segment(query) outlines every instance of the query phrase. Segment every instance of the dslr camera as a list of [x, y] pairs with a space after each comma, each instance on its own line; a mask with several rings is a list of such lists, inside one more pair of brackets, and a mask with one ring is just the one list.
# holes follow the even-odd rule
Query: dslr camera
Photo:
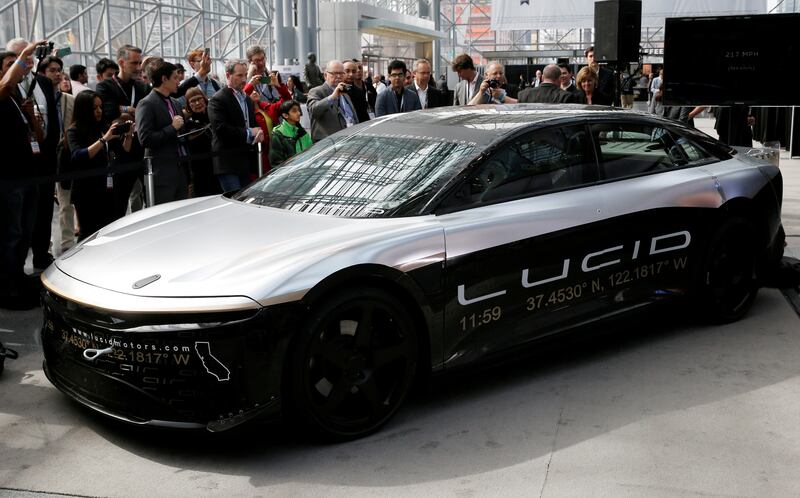
[[36, 47], [34, 53], [36, 58], [40, 61], [52, 53], [54, 46], [54, 42], [44, 42]]
[[346, 93], [350, 93], [353, 89], [353, 85], [349, 84], [345, 84], [344, 90]]
[[501, 86], [501, 82], [499, 80], [495, 79], [490, 79], [486, 81], [488, 82], [487, 83], [489, 87], [490, 88], [498, 88]]

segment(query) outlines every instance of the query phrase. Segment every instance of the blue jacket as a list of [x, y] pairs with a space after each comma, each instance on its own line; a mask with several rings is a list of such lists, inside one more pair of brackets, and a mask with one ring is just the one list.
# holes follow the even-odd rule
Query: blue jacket
[[418, 95], [413, 91], [407, 88], [403, 88], [402, 103], [401, 109], [398, 110], [397, 101], [393, 90], [390, 88], [377, 96], [375, 107], [375, 113], [376, 117], [402, 112], [407, 112], [422, 109]]

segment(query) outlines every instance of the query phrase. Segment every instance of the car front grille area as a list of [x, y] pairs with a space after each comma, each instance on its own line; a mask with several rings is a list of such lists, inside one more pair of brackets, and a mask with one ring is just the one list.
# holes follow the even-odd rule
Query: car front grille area
[[[268, 391], [269, 360], [274, 350], [264, 312], [223, 315], [138, 316], [131, 320], [77, 304], [45, 291], [42, 339], [48, 377], [63, 391], [101, 409], [134, 421], [160, 420], [199, 423], [223, 419], [263, 404], [272, 397]], [[149, 317], [154, 326], [146, 326]]]

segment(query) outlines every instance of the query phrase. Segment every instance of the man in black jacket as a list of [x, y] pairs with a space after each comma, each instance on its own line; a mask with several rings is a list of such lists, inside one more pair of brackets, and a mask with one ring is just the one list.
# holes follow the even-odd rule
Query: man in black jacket
[[26, 277], [24, 267], [30, 241], [36, 209], [37, 191], [36, 186], [24, 180], [35, 175], [30, 166], [40, 146], [41, 132], [38, 121], [34, 118], [31, 100], [21, 98], [18, 85], [30, 71], [32, 63], [31, 56], [37, 44], [32, 42], [21, 49], [18, 60], [16, 52], [0, 52], [0, 119], [7, 127], [0, 137], [0, 147], [3, 151], [3, 166], [0, 170], [0, 308], [17, 309], [28, 309], [38, 306], [38, 294]]
[[590, 46], [584, 52], [587, 59], [587, 65], [594, 70], [598, 77], [598, 81], [596, 87], [596, 91], [603, 94], [613, 101], [614, 105], [618, 105], [617, 98], [615, 97], [616, 91], [615, 89], [614, 72], [606, 67], [599, 65], [594, 56], [594, 47]]
[[353, 103], [358, 119], [359, 123], [370, 120], [368, 112], [366, 96], [365, 92], [356, 85], [356, 81], [360, 70], [357, 62], [350, 60], [345, 60], [343, 64], [345, 74], [343, 80], [348, 86], [347, 93]]
[[257, 156], [251, 146], [264, 140], [262, 133], [256, 122], [253, 102], [242, 92], [247, 79], [247, 63], [242, 60], [231, 60], [226, 65], [227, 86], [216, 93], [209, 101], [208, 111], [212, 132], [213, 169], [219, 180], [223, 192], [239, 189], [250, 182], [249, 176], [257, 170]]
[[[142, 52], [140, 48], [130, 45], [123, 45], [117, 52], [118, 75], [103, 80], [97, 83], [96, 91], [103, 104], [103, 120], [107, 127], [124, 112], [134, 116], [140, 101], [150, 92], [148, 86], [138, 79], [141, 73]], [[114, 201], [115, 217], [121, 217], [125, 214], [134, 184], [141, 179], [142, 171], [135, 170], [121, 173], [114, 175]], [[138, 141], [134, 141], [133, 147], [127, 158], [134, 162], [143, 160], [144, 152]], [[130, 200], [132, 210], [138, 210], [142, 205], [135, 194]], [[136, 192], [141, 192], [140, 183]]]
[[569, 64], [565, 63], [559, 63], [560, 75], [560, 88], [570, 94], [571, 98], [570, 102], [579, 103], [582, 93], [577, 87], [574, 82], [572, 70]]
[[446, 105], [446, 98], [444, 93], [430, 84], [431, 76], [431, 63], [426, 59], [419, 59], [414, 62], [413, 69], [414, 79], [412, 84], [407, 87], [416, 92], [419, 98], [422, 109], [440, 107]]
[[136, 119], [139, 141], [145, 149], [145, 155], [153, 158], [154, 188], [154, 202], [159, 204], [188, 198], [188, 181], [185, 170], [185, 159], [187, 155], [185, 147], [179, 143], [178, 135], [184, 124], [181, 107], [177, 100], [169, 96], [175, 93], [180, 82], [176, 66], [159, 58], [149, 65], [149, 78], [153, 85], [153, 91], [142, 99], [136, 111]]
[[561, 76], [561, 70], [556, 64], [550, 64], [544, 68], [539, 86], [524, 89], [519, 94], [519, 103], [566, 103], [572, 101], [570, 94], [561, 89], [559, 84]]

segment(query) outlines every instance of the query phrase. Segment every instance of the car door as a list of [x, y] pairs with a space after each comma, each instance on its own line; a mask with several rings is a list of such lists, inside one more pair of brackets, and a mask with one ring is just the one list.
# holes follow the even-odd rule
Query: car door
[[597, 189], [602, 199], [600, 227], [610, 243], [605, 262], [615, 262], [594, 274], [606, 297], [609, 310], [634, 306], [686, 292], [705, 236], [708, 232], [722, 199], [713, 178], [702, 166], [718, 160], [688, 137], [657, 123], [618, 121], [592, 123], [589, 128], [599, 158], [601, 182]]
[[600, 214], [601, 197], [596, 195], [597, 167], [591, 142], [583, 125], [544, 128], [508, 141], [473, 169], [461, 185], [444, 200], [437, 211], [437, 217], [444, 227], [446, 249], [445, 358], [451, 365], [518, 344], [549, 332], [570, 321], [580, 319], [582, 309], [591, 299], [591, 290], [580, 274], [580, 252], [585, 245], [581, 242], [597, 235], [593, 228]]

